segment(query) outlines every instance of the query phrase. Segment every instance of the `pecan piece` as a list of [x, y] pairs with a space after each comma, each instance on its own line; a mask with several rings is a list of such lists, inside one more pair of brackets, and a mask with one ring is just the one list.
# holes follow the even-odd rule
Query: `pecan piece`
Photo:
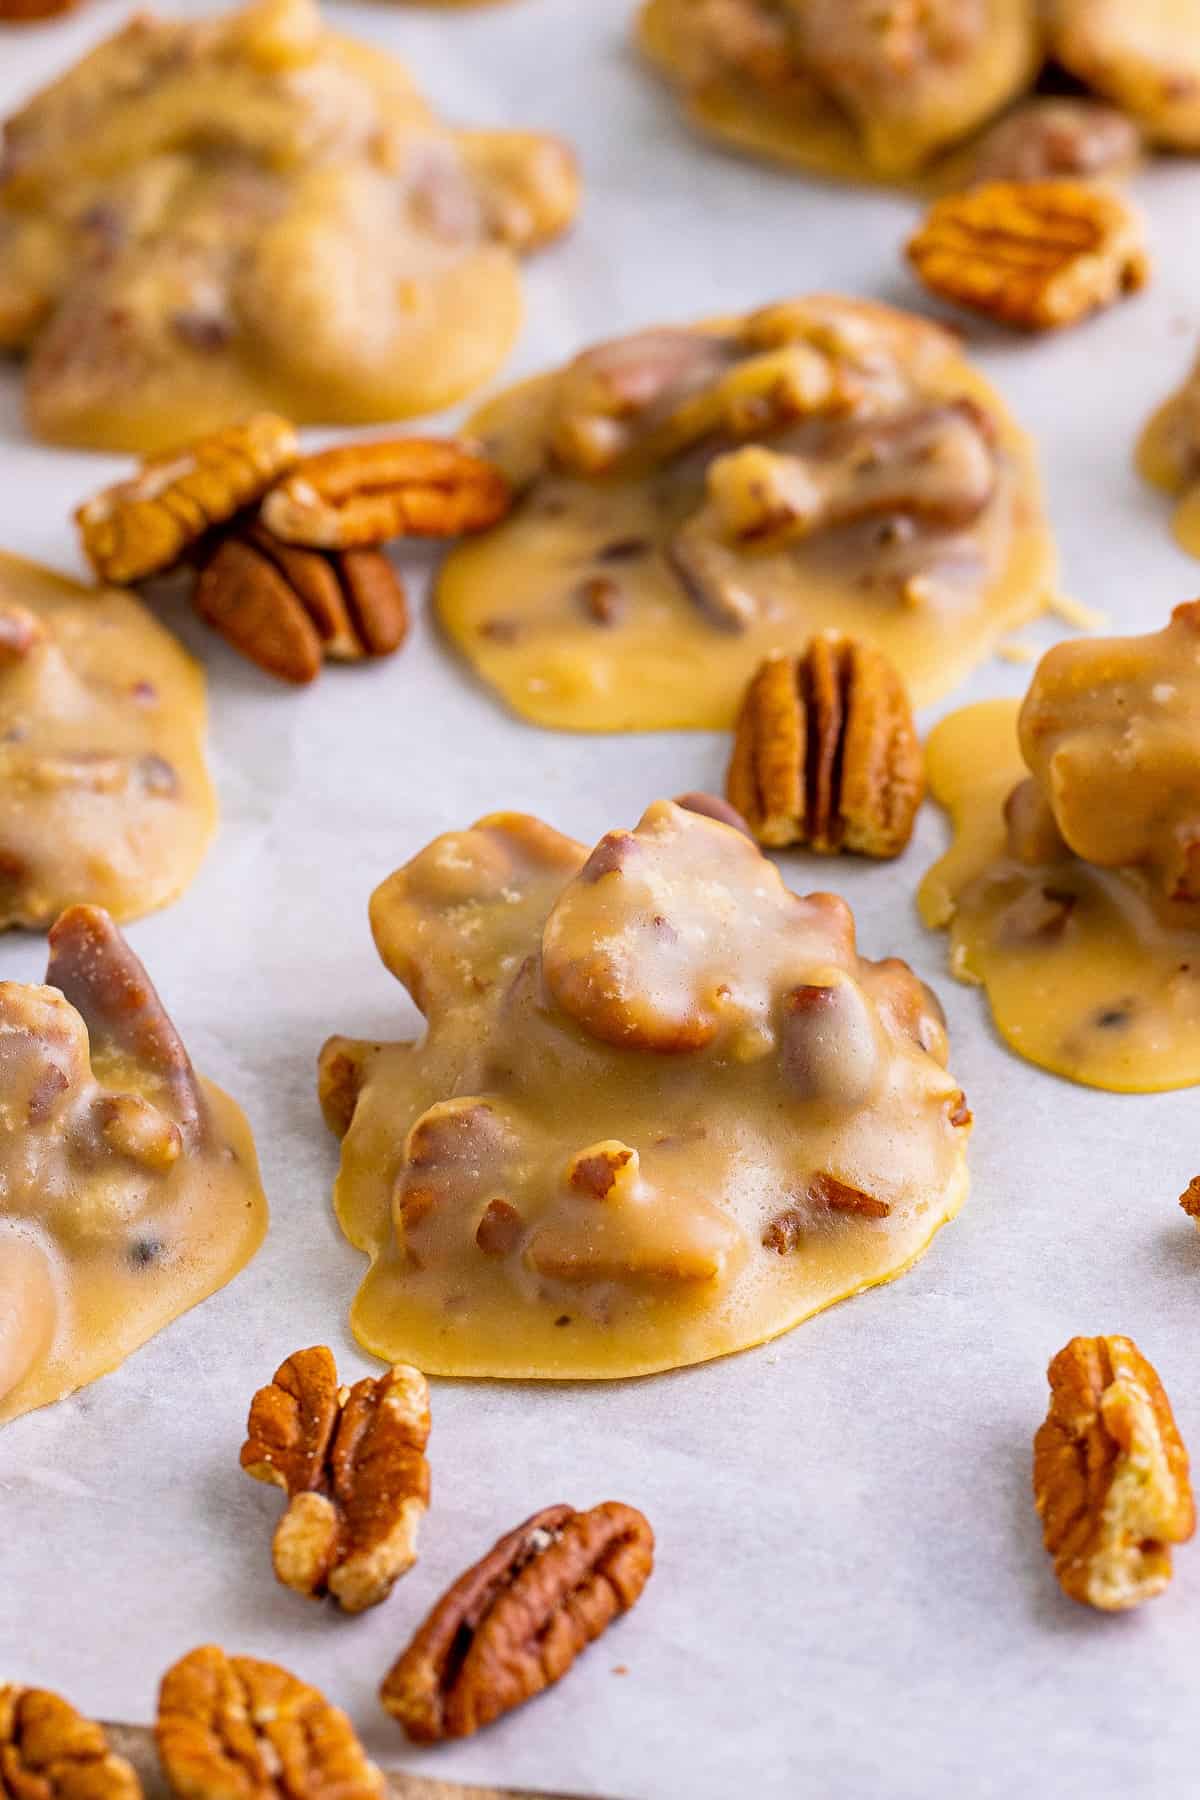
[[1137, 123], [1115, 107], [1089, 99], [1057, 95], [1037, 97], [1007, 113], [978, 139], [971, 157], [971, 182], [1028, 181], [1061, 178], [1096, 179], [1130, 173], [1137, 161], [1143, 144]]
[[415, 1742], [466, 1737], [561, 1679], [583, 1649], [638, 1600], [653, 1567], [654, 1534], [640, 1511], [610, 1501], [581, 1514], [565, 1504], [544, 1509], [503, 1538], [444, 1594], [386, 1677], [381, 1689], [382, 1703]]
[[750, 683], [740, 711], [727, 778], [727, 799], [746, 818], [757, 841], [776, 848], [799, 843], [824, 855], [846, 850], [883, 858], [897, 856], [907, 844], [924, 790], [923, 762], [908, 697], [898, 675], [881, 652], [853, 639], [826, 634], [813, 639], [802, 657], [775, 654], [765, 661]]
[[266, 496], [262, 508], [262, 521], [279, 539], [322, 549], [345, 549], [377, 545], [392, 538], [408, 536], [450, 537], [487, 528], [503, 517], [511, 504], [510, 489], [497, 467], [453, 441], [414, 438], [346, 445], [305, 458]]
[[37, 21], [60, 15], [73, 10], [79, 0], [0, 0], [0, 23], [24, 23]]
[[162, 1766], [177, 1800], [380, 1800], [386, 1791], [383, 1776], [365, 1755], [347, 1715], [327, 1702], [321, 1693], [278, 1666], [248, 1657], [229, 1656], [211, 1644], [194, 1650], [166, 1672], [160, 1688], [155, 1738]]
[[1195, 1222], [1198, 1230], [1200, 1230], [1200, 1175], [1191, 1180], [1187, 1188], [1180, 1197], [1179, 1203], [1185, 1214]]
[[382, 1602], [416, 1558], [417, 1530], [429, 1498], [429, 1466], [424, 1454], [430, 1430], [428, 1390], [424, 1377], [416, 1368], [398, 1364], [378, 1379], [366, 1378], [351, 1388], [339, 1386], [334, 1357], [328, 1347], [316, 1347], [291, 1355], [252, 1400], [240, 1465], [254, 1478], [283, 1488], [290, 1504], [274, 1534], [273, 1563], [280, 1583], [311, 1598], [330, 1593], [346, 1612], [357, 1613]]
[[355, 661], [391, 655], [404, 640], [409, 625], [405, 587], [384, 554], [374, 547], [328, 553], [300, 548], [278, 539], [259, 523], [223, 539], [203, 565], [193, 598], [197, 611], [230, 644], [267, 673], [300, 686], [315, 680], [325, 659]]
[[1020, 329], [1035, 331], [1067, 326], [1145, 286], [1150, 274], [1141, 219], [1119, 195], [1109, 189], [1066, 179], [1028, 182], [993, 182], [937, 201], [907, 247], [907, 257], [924, 285], [939, 296]]
[[79, 1714], [68, 1702], [50, 1691], [0, 1684], [0, 1794], [11, 1800], [141, 1800], [142, 1787], [131, 1763], [111, 1752], [103, 1727]]
[[1047, 1551], [1053, 1556], [1059, 1582], [1069, 1597], [1102, 1610], [1126, 1610], [1164, 1590], [1172, 1575], [1170, 1544], [1188, 1541], [1196, 1525], [1187, 1454], [1159, 1376], [1128, 1337], [1075, 1338], [1052, 1360], [1048, 1372], [1051, 1393], [1049, 1411], [1034, 1440], [1033, 1486]]
[[172, 568], [208, 531], [257, 501], [298, 458], [299, 448], [294, 427], [274, 414], [257, 414], [240, 425], [210, 435], [176, 451], [145, 460], [134, 477], [107, 488], [77, 509], [75, 516], [86, 555], [100, 579], [126, 585]]

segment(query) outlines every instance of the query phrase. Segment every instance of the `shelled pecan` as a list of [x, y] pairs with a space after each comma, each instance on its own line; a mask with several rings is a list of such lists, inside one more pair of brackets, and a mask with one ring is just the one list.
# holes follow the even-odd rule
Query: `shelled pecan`
[[923, 763], [909, 701], [898, 675], [884, 656], [866, 644], [830, 633], [814, 638], [802, 656], [775, 654], [764, 662], [752, 680], [742, 703], [727, 780], [727, 800], [746, 819], [757, 841], [776, 848], [798, 843], [825, 855], [847, 850], [882, 858], [895, 856], [907, 845], [924, 788]]
[[544, 1509], [504, 1537], [444, 1594], [387, 1676], [380, 1691], [383, 1704], [415, 1742], [466, 1737], [561, 1679], [580, 1652], [618, 1616], [635, 1605], [653, 1568], [653, 1533], [641, 1512], [610, 1501], [581, 1514], [565, 1504]]
[[343, 550], [406, 536], [450, 537], [486, 528], [501, 519], [510, 507], [510, 489], [497, 467], [451, 440], [408, 438], [343, 445], [305, 458], [267, 495], [262, 507], [263, 522], [277, 538], [315, 548]]
[[1150, 277], [1142, 223], [1130, 206], [1113, 190], [1078, 180], [1062, 179], [1025, 182], [991, 182], [937, 201], [907, 247], [907, 257], [924, 285], [941, 297], [1018, 328], [1035, 331], [1067, 326], [1143, 287]]
[[174, 452], [145, 460], [134, 476], [105, 489], [77, 509], [75, 516], [86, 556], [100, 579], [118, 584], [138, 582], [174, 567], [192, 546], [217, 527], [256, 502], [300, 456], [295, 427], [274, 414], [257, 414], [235, 427], [209, 435]]
[[1200, 1176], [1193, 1178], [1180, 1198], [1179, 1204], [1186, 1215], [1192, 1219], [1200, 1231]]
[[167, 1671], [160, 1688], [155, 1736], [159, 1757], [176, 1800], [380, 1800], [387, 1789], [381, 1772], [368, 1760], [345, 1713], [327, 1702], [321, 1693], [278, 1666], [251, 1658], [228, 1655], [212, 1644], [196, 1649]]
[[381, 1377], [364, 1379], [351, 1388], [339, 1385], [333, 1353], [325, 1346], [297, 1352], [279, 1367], [271, 1384], [255, 1393], [240, 1463], [251, 1477], [283, 1488], [290, 1502], [273, 1538], [275, 1573], [283, 1585], [308, 1596], [332, 1595], [346, 1612], [358, 1613], [386, 1599], [397, 1579], [415, 1562], [417, 1531], [429, 1497], [429, 1467], [424, 1453], [430, 1430], [428, 1390], [423, 1374], [411, 1367], [398, 1364]]
[[129, 1762], [111, 1751], [103, 1727], [79, 1714], [68, 1702], [52, 1692], [0, 1683], [0, 1795], [6, 1800], [141, 1800], [142, 1788], [136, 1772]]
[[402, 644], [408, 629], [407, 597], [402, 581], [382, 551], [373, 547], [325, 553], [284, 543], [258, 522], [225, 536], [202, 563], [194, 597], [197, 612], [228, 642], [267, 673], [301, 686], [317, 678], [324, 660], [355, 661], [389, 655]]
[[1034, 1439], [1033, 1485], [1046, 1547], [1064, 1591], [1075, 1600], [1108, 1611], [1128, 1609], [1161, 1592], [1172, 1578], [1171, 1547], [1192, 1537], [1196, 1520], [1186, 1452], [1159, 1376], [1129, 1337], [1108, 1336], [1072, 1339], [1049, 1365], [1050, 1408]]

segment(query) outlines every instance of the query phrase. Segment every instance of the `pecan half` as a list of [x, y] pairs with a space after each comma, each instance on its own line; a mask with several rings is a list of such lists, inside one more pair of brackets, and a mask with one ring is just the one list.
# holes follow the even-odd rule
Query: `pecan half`
[[907, 258], [926, 287], [944, 298], [1018, 328], [1034, 331], [1067, 326], [1145, 286], [1150, 274], [1141, 221], [1129, 205], [1111, 189], [1067, 179], [1029, 182], [991, 182], [937, 201], [907, 247]]
[[508, 510], [512, 500], [506, 479], [494, 465], [454, 441], [413, 438], [345, 445], [305, 458], [266, 496], [262, 508], [262, 521], [279, 539], [323, 549], [344, 549], [379, 544], [397, 536], [446, 537], [481, 530], [497, 522]]
[[899, 677], [882, 653], [853, 639], [827, 634], [814, 638], [802, 657], [774, 654], [764, 662], [750, 683], [740, 711], [727, 778], [727, 796], [761, 843], [774, 847], [801, 844], [824, 855], [846, 850], [882, 858], [897, 856], [909, 840], [924, 788], [923, 763], [908, 696]]
[[640, 1511], [610, 1501], [581, 1514], [565, 1504], [542, 1510], [504, 1538], [444, 1594], [387, 1676], [381, 1688], [382, 1703], [415, 1742], [468, 1736], [556, 1682], [609, 1623], [636, 1603], [653, 1568], [654, 1535]]
[[357, 1613], [382, 1602], [416, 1558], [417, 1531], [429, 1497], [429, 1466], [424, 1454], [430, 1430], [428, 1389], [423, 1375], [413, 1367], [398, 1364], [381, 1377], [364, 1379], [351, 1388], [339, 1386], [333, 1353], [326, 1347], [315, 1347], [290, 1356], [252, 1400], [240, 1466], [254, 1478], [280, 1487], [288, 1494], [289, 1505], [274, 1535], [273, 1562], [280, 1583], [309, 1597], [331, 1594], [346, 1612]]
[[25, 23], [57, 16], [73, 10], [79, 0], [0, 0], [0, 23]]
[[203, 1646], [170, 1668], [160, 1686], [155, 1739], [163, 1768], [177, 1800], [380, 1800], [386, 1790], [382, 1774], [367, 1758], [345, 1713], [328, 1703], [320, 1692], [274, 1664], [245, 1657], [229, 1657], [217, 1646]]
[[139, 581], [173, 567], [194, 542], [259, 499], [300, 456], [295, 430], [287, 421], [272, 414], [259, 414], [238, 425], [144, 462], [134, 477], [109, 487], [77, 509], [75, 516], [86, 556], [101, 579], [123, 584]]
[[409, 628], [405, 587], [385, 555], [375, 547], [326, 553], [297, 547], [280, 540], [259, 523], [224, 538], [203, 564], [193, 597], [197, 611], [226, 641], [269, 674], [298, 685], [308, 684], [319, 675], [324, 660], [355, 661], [389, 655], [402, 644]]
[[80, 1715], [68, 1702], [50, 1691], [0, 1684], [0, 1793], [7, 1800], [141, 1800], [142, 1786], [131, 1763], [111, 1752], [103, 1727]]
[[1095, 179], [1126, 174], [1134, 168], [1142, 147], [1141, 133], [1135, 121], [1115, 107], [1090, 99], [1053, 95], [1036, 97], [1006, 114], [977, 140], [971, 156], [971, 182], [1024, 181], [1063, 178]]
[[1187, 1216], [1194, 1220], [1200, 1230], [1200, 1175], [1191, 1180], [1188, 1187], [1180, 1197], [1179, 1204]]
[[1125, 1610], [1164, 1590], [1172, 1575], [1170, 1545], [1190, 1539], [1196, 1525], [1187, 1454], [1159, 1376], [1128, 1337], [1074, 1338], [1051, 1362], [1048, 1373], [1051, 1392], [1049, 1413], [1034, 1439], [1033, 1485], [1047, 1551], [1053, 1556], [1059, 1583], [1071, 1598], [1103, 1610]]

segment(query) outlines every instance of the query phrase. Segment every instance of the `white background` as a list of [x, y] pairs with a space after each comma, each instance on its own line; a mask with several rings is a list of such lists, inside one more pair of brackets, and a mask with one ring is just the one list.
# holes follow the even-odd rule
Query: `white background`
[[[1200, 1164], [1193, 1094], [1130, 1099], [1082, 1090], [1024, 1065], [997, 1044], [980, 996], [948, 979], [944, 942], [917, 925], [913, 889], [945, 838], [940, 816], [927, 806], [910, 852], [892, 868], [783, 859], [794, 886], [837, 885], [855, 905], [867, 954], [903, 953], [939, 989], [951, 1017], [954, 1068], [976, 1110], [971, 1201], [910, 1277], [822, 1316], [772, 1346], [697, 1370], [617, 1386], [434, 1385], [433, 1499], [419, 1564], [383, 1608], [352, 1622], [276, 1587], [267, 1552], [279, 1500], [237, 1470], [249, 1394], [294, 1347], [328, 1340], [350, 1376], [367, 1370], [344, 1325], [362, 1261], [338, 1236], [328, 1200], [338, 1152], [314, 1104], [314, 1057], [325, 1034], [404, 1035], [412, 1009], [375, 958], [365, 919], [370, 888], [435, 834], [498, 807], [526, 808], [588, 841], [679, 789], [720, 784], [728, 743], [715, 734], [584, 740], [515, 723], [450, 655], [423, 615], [405, 652], [375, 669], [332, 671], [304, 694], [273, 686], [185, 617], [178, 627], [207, 662], [222, 830], [199, 879], [179, 905], [129, 930], [200, 1067], [242, 1101], [255, 1127], [274, 1218], [269, 1240], [247, 1273], [95, 1386], [0, 1433], [0, 1677], [54, 1685], [95, 1715], [148, 1720], [162, 1669], [202, 1640], [285, 1662], [348, 1708], [374, 1753], [400, 1762], [405, 1742], [374, 1700], [377, 1681], [444, 1584], [525, 1514], [552, 1501], [621, 1498], [644, 1508], [659, 1534], [659, 1567], [637, 1611], [590, 1651], [559, 1689], [467, 1744], [410, 1760], [438, 1774], [630, 1797], [1097, 1796], [1194, 1794], [1200, 1745], [1200, 1546], [1179, 1553], [1176, 1585], [1138, 1617], [1102, 1618], [1062, 1598], [1043, 1553], [1029, 1488], [1030, 1437], [1045, 1408], [1045, 1362], [1073, 1332], [1130, 1332], [1162, 1371], [1184, 1433], [1200, 1452], [1200, 1245], [1174, 1201]], [[599, 336], [823, 287], [921, 304], [897, 254], [914, 214], [905, 197], [833, 189], [729, 157], [693, 139], [626, 45], [630, 0], [519, 0], [478, 11], [340, 5], [336, 22], [402, 52], [432, 96], [464, 123], [543, 125], [572, 138], [582, 155], [588, 203], [573, 237], [530, 267], [527, 326], [511, 372], [534, 370]], [[1200, 168], [1181, 162], [1141, 178], [1158, 266], [1149, 294], [1062, 339], [1034, 344], [973, 332], [980, 359], [1040, 443], [1067, 588], [1127, 629], [1157, 629], [1170, 605], [1200, 591], [1200, 570], [1169, 542], [1164, 504], [1139, 486], [1129, 459], [1140, 420], [1185, 368], [1200, 330]], [[17, 372], [0, 372], [0, 544], [75, 571], [69, 507], [126, 463], [36, 448], [23, 435]], [[124, 16], [106, 0], [67, 23], [0, 35], [2, 111]], [[44, 945], [16, 934], [0, 943], [0, 977], [41, 978]], [[1022, 691], [1028, 671], [995, 663], [953, 699]]]

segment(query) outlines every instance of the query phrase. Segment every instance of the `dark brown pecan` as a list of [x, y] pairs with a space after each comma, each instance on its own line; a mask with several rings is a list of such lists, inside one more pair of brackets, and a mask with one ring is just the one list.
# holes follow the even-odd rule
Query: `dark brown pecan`
[[380, 1693], [384, 1705], [415, 1742], [466, 1737], [556, 1682], [612, 1620], [635, 1605], [652, 1570], [654, 1542], [650, 1526], [639, 1511], [611, 1501], [581, 1514], [565, 1504], [544, 1509], [500, 1540], [486, 1557], [460, 1577], [434, 1608], [385, 1679]]
[[295, 1353], [280, 1366], [272, 1382], [254, 1395], [240, 1465], [254, 1478], [281, 1487], [288, 1495], [289, 1505], [274, 1535], [273, 1562], [280, 1583], [311, 1598], [330, 1593], [347, 1612], [357, 1613], [381, 1602], [416, 1559], [417, 1531], [429, 1499], [429, 1466], [424, 1454], [430, 1430], [428, 1391], [423, 1374], [408, 1365], [397, 1365], [378, 1379], [366, 1378], [351, 1388], [340, 1387], [332, 1351], [323, 1346]]
[[68, 1702], [50, 1691], [0, 1684], [0, 1795], [5, 1800], [141, 1800], [142, 1787], [132, 1765], [111, 1752], [103, 1727], [80, 1715]]
[[1197, 1223], [1200, 1229], [1200, 1176], [1192, 1179], [1187, 1188], [1181, 1196], [1179, 1203], [1184, 1212]]

